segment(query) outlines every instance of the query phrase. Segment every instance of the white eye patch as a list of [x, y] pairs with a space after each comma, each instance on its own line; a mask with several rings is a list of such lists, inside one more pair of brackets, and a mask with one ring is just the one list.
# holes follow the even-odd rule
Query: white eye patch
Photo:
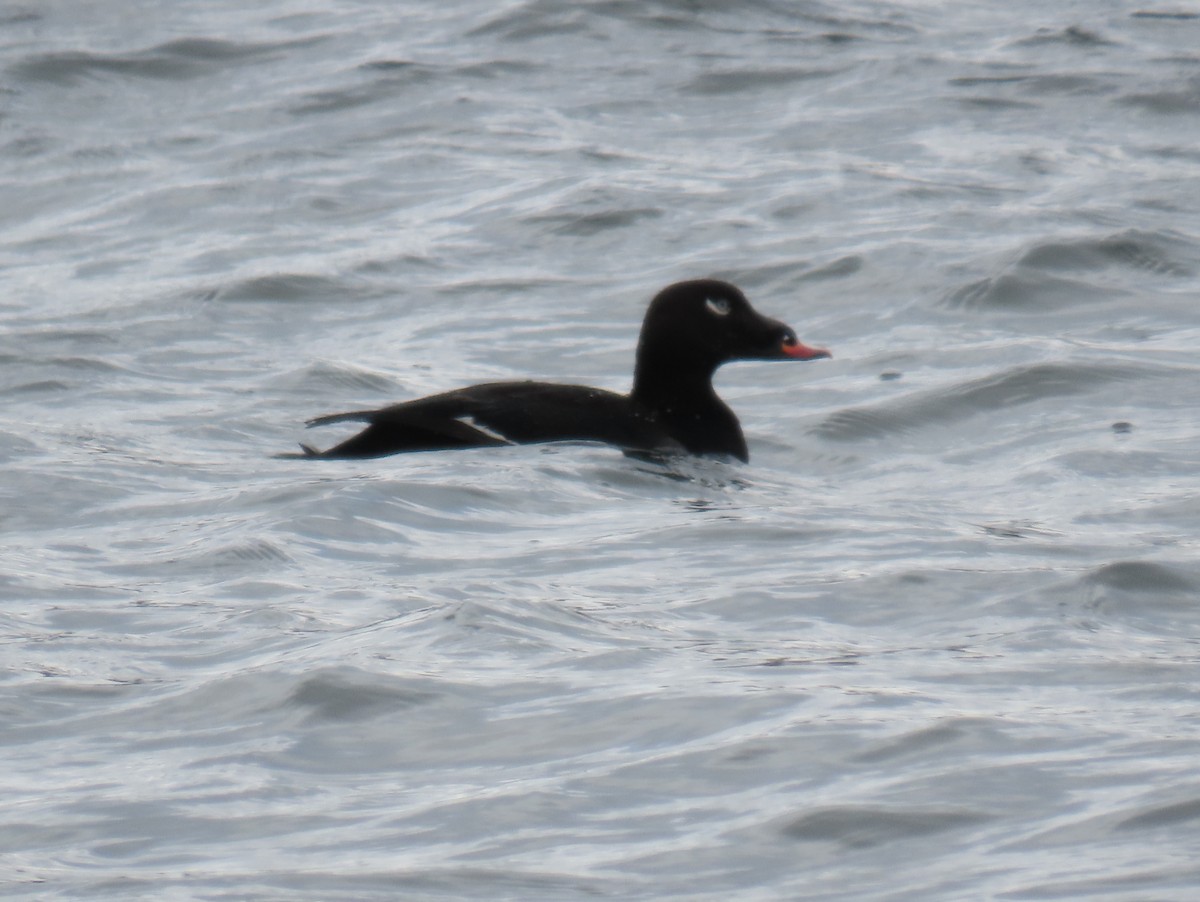
[[731, 310], [730, 302], [725, 298], [718, 297], [716, 298], [710, 298], [706, 299], [705, 304], [706, 308], [713, 313], [719, 316], [725, 316], [729, 314]]

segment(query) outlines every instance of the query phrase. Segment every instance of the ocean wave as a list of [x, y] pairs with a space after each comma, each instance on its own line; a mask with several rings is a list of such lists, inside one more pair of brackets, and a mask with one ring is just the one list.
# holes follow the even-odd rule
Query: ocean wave
[[[1200, 251], [1195, 244], [1179, 236], [1132, 230], [1114, 234], [1095, 237], [1044, 240], [1028, 247], [1000, 273], [970, 283], [950, 292], [943, 301], [947, 306], [984, 310], [1052, 311], [1072, 306], [1092, 304], [1127, 295], [1145, 274], [1178, 279], [1191, 276]], [[1114, 270], [1124, 277], [1124, 282], [1112, 278]]]
[[18, 78], [29, 81], [68, 85], [93, 77], [111, 75], [153, 79], [178, 80], [194, 78], [222, 69], [275, 57], [294, 47], [310, 44], [311, 40], [268, 43], [240, 42], [208, 38], [189, 38], [170, 41], [139, 51], [121, 54], [110, 54], [91, 51], [62, 51], [33, 54], [16, 63], [11, 70]]
[[1048, 399], [1084, 394], [1107, 383], [1157, 377], [1160, 369], [1126, 364], [1081, 363], [1043, 363], [1013, 367], [990, 376], [901, 397], [873, 407], [847, 409], [831, 414], [813, 430], [822, 437], [839, 441], [857, 441], [913, 432], [930, 426], [960, 421], [982, 414]]

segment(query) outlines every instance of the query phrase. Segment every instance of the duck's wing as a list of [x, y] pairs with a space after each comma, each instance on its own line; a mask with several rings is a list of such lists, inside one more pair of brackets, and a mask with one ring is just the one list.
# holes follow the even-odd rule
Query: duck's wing
[[327, 458], [377, 457], [395, 453], [565, 441], [596, 441], [636, 450], [655, 450], [670, 445], [654, 419], [640, 414], [625, 395], [589, 387], [532, 382], [508, 382], [479, 385], [382, 408], [322, 416], [308, 422], [309, 427], [359, 420], [368, 424], [359, 434], [323, 452], [304, 446], [306, 455]]

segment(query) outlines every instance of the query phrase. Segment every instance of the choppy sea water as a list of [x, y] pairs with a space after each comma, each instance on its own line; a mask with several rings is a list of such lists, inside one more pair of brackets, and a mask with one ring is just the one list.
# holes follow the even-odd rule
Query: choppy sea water
[[[439, 898], [1182, 899], [1200, 887], [1200, 491], [1200, 359], [1200, 11], [1191, 3], [668, 2], [192, 3], [43, 3], [0, 6], [0, 505], [0, 896], [16, 898], [345, 899]], [[627, 389], [639, 320], [650, 295], [673, 279], [726, 277], [834, 360], [727, 367], [718, 383], [748, 432], [750, 465], [691, 460], [657, 468], [596, 446], [527, 447], [346, 462], [283, 461], [312, 415], [397, 401], [482, 380], [533, 377]]]

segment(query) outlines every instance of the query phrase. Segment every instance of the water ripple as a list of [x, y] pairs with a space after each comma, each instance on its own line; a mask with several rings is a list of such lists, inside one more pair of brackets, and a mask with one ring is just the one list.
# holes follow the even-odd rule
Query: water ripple
[[931, 426], [960, 421], [983, 414], [1049, 399], [1084, 394], [1099, 390], [1105, 383], [1161, 377], [1167, 373], [1157, 368], [1119, 364], [1069, 363], [1042, 363], [1012, 367], [990, 376], [905, 396], [871, 407], [838, 411], [825, 418], [814, 430], [821, 437], [841, 441], [858, 441], [918, 431]]
[[961, 831], [985, 823], [992, 819], [985, 814], [959, 810], [946, 810], [892, 809], [848, 806], [823, 809], [806, 814], [785, 825], [781, 830], [788, 838], [812, 842], [833, 842], [847, 849], [864, 849], [886, 843], [906, 840], [919, 836], [950, 831]]
[[[970, 283], [952, 291], [944, 300], [948, 306], [982, 310], [1055, 311], [1079, 305], [1093, 305], [1122, 297], [1134, 288], [1139, 275], [1146, 273], [1158, 276], [1184, 278], [1192, 276], [1199, 252], [1196, 243], [1163, 233], [1127, 232], [1099, 237], [1041, 241], [1029, 247], [1001, 273]], [[1123, 281], [1114, 282], [1112, 276], [1114, 268]]]
[[276, 58], [297, 47], [310, 45], [312, 41], [287, 41], [272, 43], [237, 42], [210, 38], [188, 38], [171, 41], [129, 54], [108, 54], [86, 51], [41, 53], [31, 55], [12, 66], [12, 72], [24, 80], [62, 85], [70, 85], [98, 75], [114, 75], [153, 79], [178, 80], [196, 78], [230, 66]]

